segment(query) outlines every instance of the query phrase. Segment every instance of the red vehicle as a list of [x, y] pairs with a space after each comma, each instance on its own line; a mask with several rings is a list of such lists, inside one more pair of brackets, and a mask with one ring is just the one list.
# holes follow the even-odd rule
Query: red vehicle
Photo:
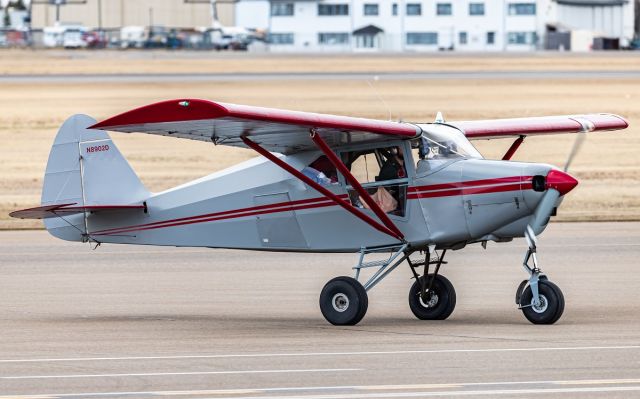
[[104, 31], [90, 31], [83, 34], [83, 39], [86, 43], [88, 48], [104, 48], [107, 46], [108, 42], [105, 35]]

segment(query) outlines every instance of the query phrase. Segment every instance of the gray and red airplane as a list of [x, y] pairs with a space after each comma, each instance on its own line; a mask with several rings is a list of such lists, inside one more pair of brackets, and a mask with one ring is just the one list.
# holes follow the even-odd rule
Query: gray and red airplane
[[[409, 305], [417, 319], [442, 320], [453, 314], [457, 294], [451, 282], [440, 273], [447, 250], [457, 250], [474, 243], [503, 242], [524, 236], [528, 243], [523, 264], [528, 277], [517, 288], [516, 303], [530, 322], [538, 324], [554, 324], [564, 312], [564, 298], [561, 290], [542, 273], [536, 258], [536, 236], [542, 232], [568, 192], [579, 183], [572, 176], [552, 165], [509, 161], [527, 136], [567, 133], [579, 134], [578, 144], [586, 132], [625, 129], [629, 124], [613, 113], [454, 122], [445, 122], [439, 113], [434, 123], [394, 122], [246, 106], [195, 99], [177, 99], [144, 106], [98, 122], [85, 115], [73, 115], [61, 126], [51, 149], [45, 175], [40, 207], [12, 212], [17, 218], [42, 218], [48, 231], [57, 238], [80, 242], [222, 248], [299, 252], [359, 252], [354, 277], [341, 276], [328, 281], [320, 295], [320, 308], [326, 320], [335, 325], [354, 325], [364, 317], [368, 307], [368, 291], [405, 261], [416, 279], [409, 291]], [[163, 192], [149, 193], [105, 131], [152, 134], [255, 150], [261, 156]], [[514, 142], [501, 160], [485, 160], [469, 140], [513, 138]], [[375, 270], [367, 280], [359, 277], [364, 268]]]

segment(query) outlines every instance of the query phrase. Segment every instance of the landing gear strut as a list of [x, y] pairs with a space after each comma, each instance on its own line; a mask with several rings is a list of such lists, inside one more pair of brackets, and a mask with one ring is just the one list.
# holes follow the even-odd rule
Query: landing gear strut
[[[525, 234], [529, 247], [526, 252], [523, 264], [524, 269], [529, 275], [529, 279], [522, 281], [516, 293], [516, 303], [523, 313], [526, 318], [533, 324], [553, 324], [561, 317], [564, 310], [564, 297], [562, 292], [559, 287], [547, 279], [538, 266], [536, 254], [536, 241], [535, 236], [531, 230], [527, 229]], [[532, 266], [528, 265], [531, 260]]]
[[[408, 298], [410, 309], [417, 318], [423, 320], [443, 320], [449, 317], [455, 308], [456, 302], [456, 293], [454, 287], [448, 279], [438, 273], [441, 266], [444, 262], [443, 260], [446, 253], [446, 248], [440, 256], [436, 255], [436, 260], [431, 260], [431, 250], [427, 249], [424, 262], [418, 263], [413, 263], [408, 257], [407, 261], [416, 280], [410, 289]], [[422, 276], [419, 276], [415, 269], [424, 265], [424, 271]], [[429, 269], [432, 264], [436, 265], [434, 273], [430, 274]]]
[[[355, 325], [364, 317], [368, 306], [368, 298], [367, 291], [371, 289], [391, 272], [409, 256], [408, 244], [404, 243], [399, 245], [370, 248], [361, 248], [359, 261], [357, 265], [353, 267], [355, 271], [355, 278], [347, 277], [338, 277], [329, 281], [322, 290], [319, 301], [322, 314], [329, 323], [336, 325]], [[378, 270], [362, 285], [358, 280], [361, 269], [378, 267]], [[365, 256], [372, 253], [381, 253], [384, 252], [391, 252], [388, 259], [364, 262]]]
[[[427, 248], [424, 262], [413, 262], [410, 257], [416, 250], [410, 248], [407, 242], [399, 245], [361, 249], [358, 264], [352, 268], [355, 270], [355, 278], [343, 276], [334, 278], [327, 283], [321, 292], [319, 302], [322, 313], [326, 320], [335, 325], [355, 325], [364, 317], [368, 306], [368, 297], [367, 292], [375, 286], [396, 268], [406, 260], [413, 274], [415, 281], [409, 292], [409, 304], [412, 311], [417, 318], [424, 320], [443, 320], [450, 316], [456, 306], [456, 294], [452, 283], [438, 272], [444, 261], [445, 249], [439, 256], [435, 251], [435, 247]], [[363, 285], [358, 280], [361, 270], [366, 268], [378, 268]], [[391, 252], [387, 259], [370, 261], [365, 262], [365, 256], [371, 253]], [[421, 276], [416, 270], [424, 265], [424, 271]], [[430, 265], [435, 265], [434, 273], [430, 273]], [[431, 259], [433, 253], [436, 257]]]

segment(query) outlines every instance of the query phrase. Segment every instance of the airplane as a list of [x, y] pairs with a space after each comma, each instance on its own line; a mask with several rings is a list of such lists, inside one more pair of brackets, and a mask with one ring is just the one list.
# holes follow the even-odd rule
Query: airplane
[[[319, 305], [324, 318], [333, 325], [356, 325], [368, 310], [368, 292], [405, 261], [415, 279], [407, 295], [412, 313], [420, 320], [446, 320], [455, 309], [456, 293], [452, 283], [440, 273], [447, 251], [461, 249], [470, 244], [502, 243], [524, 236], [528, 244], [522, 265], [527, 275], [516, 290], [516, 305], [532, 324], [554, 324], [565, 310], [562, 290], [548, 279], [538, 264], [536, 237], [544, 231], [563, 199], [579, 182], [565, 171], [547, 164], [510, 161], [527, 136], [576, 133], [581, 140], [587, 132], [626, 129], [629, 123], [614, 113], [448, 122], [439, 113], [433, 123], [414, 123], [387, 121], [275, 109], [185, 98], [160, 102], [137, 108], [99, 122], [86, 115], [73, 115], [63, 123], [56, 136], [46, 166], [40, 207], [11, 212], [12, 217], [43, 219], [48, 232], [59, 239], [97, 244], [104, 243], [319, 253], [358, 253], [353, 277], [343, 275], [330, 280], [320, 292]], [[159, 135], [251, 149], [261, 156], [157, 194], [148, 192], [106, 131]], [[484, 159], [469, 140], [514, 138], [513, 143], [500, 161]], [[361, 278], [362, 269], [371, 269], [368, 279]]]

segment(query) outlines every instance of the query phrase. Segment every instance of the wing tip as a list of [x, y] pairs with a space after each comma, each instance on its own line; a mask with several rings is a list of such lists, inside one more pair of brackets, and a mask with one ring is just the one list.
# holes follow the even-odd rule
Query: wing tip
[[213, 119], [225, 116], [228, 112], [227, 108], [220, 103], [202, 99], [181, 98], [177, 99], [167, 100], [150, 104], [121, 113], [89, 126], [88, 129], [94, 129], [109, 130], [118, 126], [137, 125], [152, 123], [175, 122], [186, 120], [209, 119]]

